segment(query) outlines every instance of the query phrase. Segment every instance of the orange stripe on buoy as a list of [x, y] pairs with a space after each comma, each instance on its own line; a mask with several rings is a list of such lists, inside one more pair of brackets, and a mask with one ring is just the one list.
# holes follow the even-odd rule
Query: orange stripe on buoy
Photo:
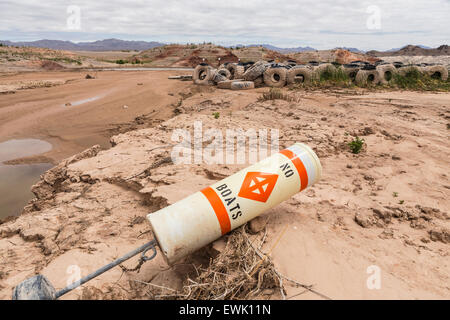
[[289, 158], [296, 168], [300, 177], [301, 186], [300, 191], [304, 190], [307, 187], [308, 183], [308, 177], [306, 169], [303, 163], [302, 162], [295, 153], [290, 150], [286, 149], [283, 150], [279, 152], [288, 158]]
[[216, 215], [220, 225], [221, 229], [223, 235], [231, 231], [231, 225], [227, 210], [219, 197], [215, 191], [210, 187], [208, 187], [200, 191], [205, 195], [205, 196], [211, 205]]

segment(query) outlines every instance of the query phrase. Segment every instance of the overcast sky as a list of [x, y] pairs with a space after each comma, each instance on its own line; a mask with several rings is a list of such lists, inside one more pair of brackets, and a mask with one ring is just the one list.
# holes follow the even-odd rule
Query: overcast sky
[[[185, 43], [209, 41], [224, 45], [266, 43], [282, 47], [310, 46], [320, 49], [326, 49], [339, 46], [354, 47], [362, 49], [388, 49], [401, 47], [407, 44], [420, 44], [432, 47], [450, 43], [450, 0], [382, 0], [378, 1], [350, 0], [245, 0], [228, 0], [219, 2], [215, 0], [100, 0], [96, 1], [80, 0], [67, 1], [47, 0], [0, 0], [0, 40], [24, 41], [43, 39], [52, 39], [78, 41], [91, 41], [114, 37], [127, 40], [138, 40]], [[68, 6], [76, 6], [80, 8], [80, 24], [77, 23], [76, 9], [68, 12]]]

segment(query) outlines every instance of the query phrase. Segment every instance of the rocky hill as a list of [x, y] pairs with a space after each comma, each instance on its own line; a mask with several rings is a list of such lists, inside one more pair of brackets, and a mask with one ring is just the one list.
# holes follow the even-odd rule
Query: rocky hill
[[283, 48], [275, 46], [269, 44], [265, 44], [259, 45], [255, 44], [253, 45], [249, 45], [244, 47], [263, 47], [267, 49], [285, 54], [290, 53], [302, 52], [307, 51], [314, 51], [317, 49], [308, 46], [304, 47], [298, 46], [300, 47]]
[[396, 51], [383, 51], [385, 52], [373, 50], [367, 52], [368, 55], [380, 57], [387, 56], [435, 56], [450, 55], [450, 45], [442, 45], [437, 48], [433, 48], [427, 49], [422, 46], [408, 45]]
[[343, 64], [358, 60], [365, 61], [372, 63], [380, 59], [373, 56], [369, 56], [363, 53], [351, 52], [347, 50], [341, 49], [334, 49], [332, 50], [324, 50], [308, 52], [302, 52], [291, 54], [290, 53], [289, 57], [295, 60], [299, 63], [306, 63], [310, 61], [327, 62], [335, 62]]
[[236, 62], [240, 59], [243, 62], [263, 60], [287, 60], [289, 57], [278, 52], [267, 49], [263, 47], [240, 47], [232, 49], [212, 44], [205, 44], [197, 45], [193, 44], [187, 45], [179, 45], [175, 44], [161, 47], [155, 48], [141, 52], [129, 60], [134, 61], [139, 61], [149, 66], [162, 67], [194, 67], [203, 61], [217, 67], [220, 57], [220, 63], [229, 62]]

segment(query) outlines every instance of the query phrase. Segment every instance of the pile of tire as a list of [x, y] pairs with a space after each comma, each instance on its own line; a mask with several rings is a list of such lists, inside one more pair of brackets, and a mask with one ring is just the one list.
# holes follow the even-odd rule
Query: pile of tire
[[214, 85], [214, 81], [213, 80], [215, 76], [215, 69], [214, 69], [210, 66], [206, 64], [203, 63], [199, 65], [194, 69], [193, 78], [194, 83], [198, 85]]
[[380, 63], [376, 65], [376, 70], [378, 71], [379, 77], [381, 83], [387, 83], [393, 79], [395, 74], [397, 73], [397, 69], [395, 65], [390, 63]]
[[448, 69], [444, 66], [424, 63], [419, 65], [405, 65], [401, 62], [396, 62], [390, 63], [383, 61], [379, 61], [374, 64], [363, 61], [353, 61], [347, 64], [329, 63], [311, 61], [306, 64], [299, 64], [293, 60], [289, 60], [284, 63], [277, 63], [273, 61], [267, 61], [261, 60], [256, 62], [236, 63], [226, 63], [216, 69], [204, 63], [197, 66], [194, 70], [193, 79], [194, 83], [201, 85], [217, 85], [217, 87], [223, 89], [240, 90], [251, 89], [265, 86], [279, 88], [289, 85], [298, 84], [305, 84], [314, 80], [322, 78], [327, 72], [331, 73], [341, 69], [356, 85], [361, 86], [381, 84], [385, 84], [392, 80], [395, 74], [408, 76], [413, 72], [418, 72], [426, 74], [433, 78], [445, 81], [448, 79]]
[[442, 65], [438, 65], [428, 64], [420, 67], [422, 72], [426, 74], [432, 78], [437, 79], [444, 81], [445, 81], [449, 78], [448, 77], [449, 69]]
[[363, 66], [356, 75], [355, 82], [358, 86], [375, 85], [380, 83], [381, 79], [380, 74], [375, 65], [369, 65], [371, 64]]
[[287, 76], [289, 71], [293, 69], [292, 65], [289, 65], [277, 63], [271, 63], [267, 69], [264, 72], [263, 76], [264, 84], [269, 87], [273, 87], [278, 88], [284, 87], [287, 83]]
[[298, 84], [307, 83], [313, 80], [313, 67], [309, 65], [294, 65], [287, 73], [287, 84], [289, 85], [294, 84]]
[[354, 82], [359, 71], [361, 67], [359, 64], [355, 63], [349, 63], [351, 64], [346, 64], [342, 65], [343, 70], [345, 74], [349, 77], [350, 80]]

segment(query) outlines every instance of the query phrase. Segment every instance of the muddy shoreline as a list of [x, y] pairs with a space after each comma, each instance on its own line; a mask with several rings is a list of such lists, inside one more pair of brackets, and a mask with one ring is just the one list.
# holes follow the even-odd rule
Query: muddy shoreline
[[[56, 165], [63, 159], [80, 152], [98, 143], [103, 150], [111, 147], [110, 138], [115, 134], [153, 123], [159, 123], [173, 116], [174, 104], [182, 97], [177, 94], [185, 88], [178, 89], [175, 82], [167, 79], [166, 74], [178, 74], [180, 71], [131, 71], [124, 75], [122, 71], [105, 71], [105, 74], [99, 72], [91, 73], [96, 79], [86, 79], [84, 71], [72, 70], [68, 72], [44, 72], [22, 73], [1, 77], [0, 84], [7, 85], [19, 82], [25, 88], [13, 94], [3, 94], [0, 103], [0, 144], [6, 141], [26, 141], [29, 137], [49, 142], [53, 147], [48, 150], [28, 155], [19, 155], [2, 160], [1, 179], [13, 182], [17, 192], [8, 196], [10, 187], [6, 184], [0, 189], [4, 195], [0, 202], [1, 207], [0, 218], [4, 219], [10, 215], [15, 216], [21, 212], [20, 205], [24, 206], [33, 197], [29, 190], [38, 179], [40, 174], [51, 165]], [[134, 91], [140, 91], [135, 89], [126, 91], [116, 81], [118, 76], [130, 86], [130, 81], [144, 93], [145, 99], [136, 99]], [[80, 95], [73, 97], [74, 88], [79, 87]], [[154, 84], [155, 72], [157, 81], [164, 84]], [[158, 93], [160, 89], [167, 92], [163, 95]], [[107, 114], [96, 109], [108, 110]], [[97, 117], [102, 117], [104, 121], [97, 121]], [[53, 84], [39, 87], [43, 83]], [[160, 78], [159, 72], [165, 73]], [[109, 110], [116, 108], [115, 113]]]
[[[67, 157], [83, 150], [95, 144], [99, 144], [104, 148], [110, 148], [109, 138], [116, 127], [132, 122], [139, 116], [153, 119], [157, 121], [164, 121], [172, 116], [174, 107], [181, 97], [178, 93], [186, 91], [188, 84], [166, 79], [170, 75], [178, 74], [178, 71], [105, 71], [94, 74], [95, 79], [85, 79], [86, 71], [64, 71], [62, 72], [42, 72], [24, 73], [2, 77], [2, 83], [13, 82], [19, 79], [23, 82], [50, 79], [57, 81], [64, 81], [65, 84], [49, 87], [21, 90], [13, 94], [3, 95], [0, 104], [0, 142], [12, 139], [32, 137], [50, 142], [54, 147], [51, 152], [40, 155], [51, 159], [53, 164]], [[18, 162], [29, 163], [34, 160], [30, 158]]]

